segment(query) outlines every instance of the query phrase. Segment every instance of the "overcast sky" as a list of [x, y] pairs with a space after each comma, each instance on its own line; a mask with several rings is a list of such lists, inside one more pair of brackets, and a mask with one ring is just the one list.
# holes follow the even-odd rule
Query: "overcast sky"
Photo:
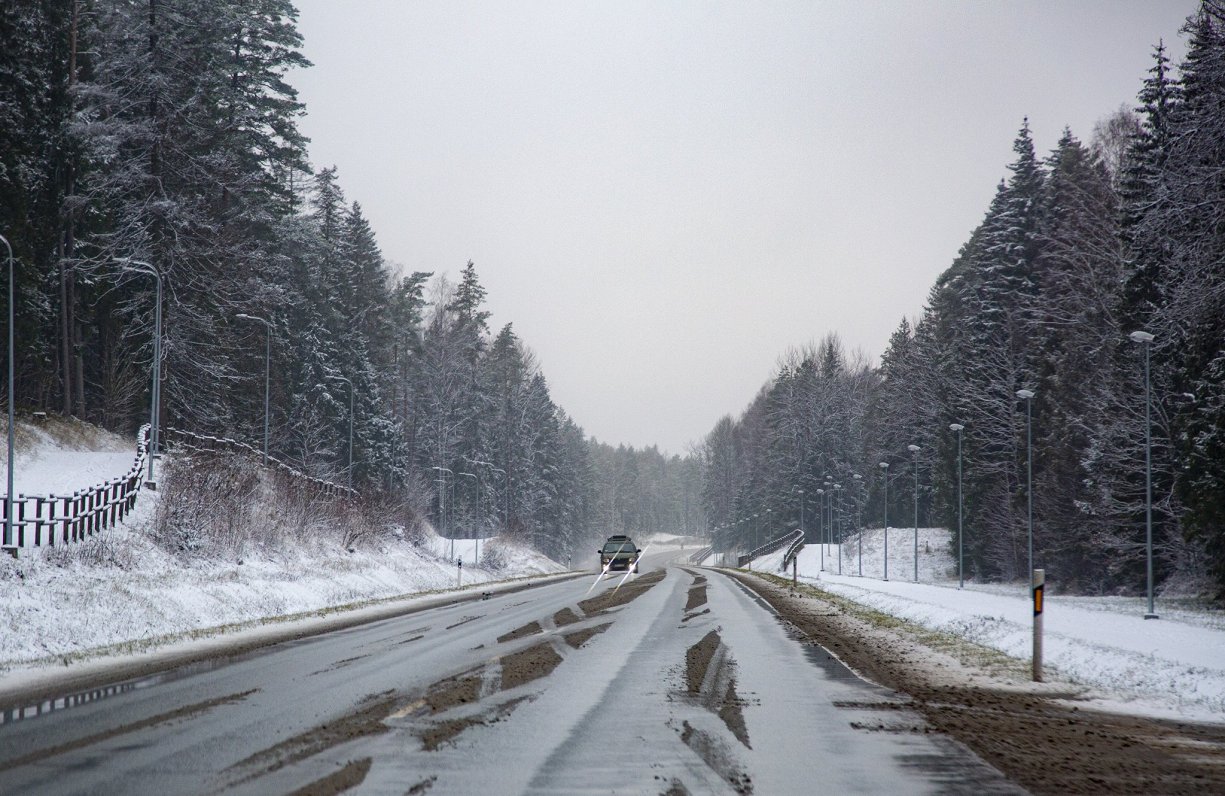
[[632, 2], [407, 2], [403, 0], [298, 0], [305, 53], [315, 66], [290, 76], [309, 112], [302, 123], [315, 167], [336, 165], [348, 199], [361, 202], [388, 260], [398, 268], [455, 274], [471, 259], [487, 291], [493, 331], [509, 321], [538, 356], [556, 401], [594, 438], [682, 453], [722, 416], [743, 411], [786, 351], [837, 331], [847, 346], [877, 358], [900, 319], [920, 313], [930, 287], [981, 219], [1012, 155], [1011, 143], [1027, 115], [1041, 155], [1051, 150], [1065, 125], [1087, 143], [1096, 120], [1134, 99], [1159, 38], [1181, 59], [1185, 44], [1178, 32], [1195, 0], [1125, 0], [1025, 2]]

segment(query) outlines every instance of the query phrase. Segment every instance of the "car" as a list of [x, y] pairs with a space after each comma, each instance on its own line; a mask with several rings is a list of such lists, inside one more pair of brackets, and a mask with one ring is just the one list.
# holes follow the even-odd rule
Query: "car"
[[636, 547], [632, 539], [625, 535], [614, 535], [609, 537], [603, 547], [598, 550], [601, 568], [606, 571], [621, 570], [627, 570], [638, 573], [638, 560], [642, 551]]

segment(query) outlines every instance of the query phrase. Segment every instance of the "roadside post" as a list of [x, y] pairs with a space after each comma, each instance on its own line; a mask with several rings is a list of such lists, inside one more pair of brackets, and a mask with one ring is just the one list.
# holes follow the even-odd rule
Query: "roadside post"
[[798, 586], [798, 554], [792, 558], [793, 580], [793, 588]]
[[1042, 682], [1042, 647], [1044, 587], [1045, 574], [1044, 569], [1034, 569], [1032, 575], [1033, 615], [1033, 649], [1032, 674], [1034, 682]]
[[457, 588], [462, 588], [462, 557], [457, 559]]

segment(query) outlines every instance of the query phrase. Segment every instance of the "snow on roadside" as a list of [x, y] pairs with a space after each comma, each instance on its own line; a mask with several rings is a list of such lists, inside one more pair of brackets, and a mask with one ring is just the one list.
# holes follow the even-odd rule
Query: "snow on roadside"
[[[71, 495], [74, 491], [86, 489], [124, 475], [131, 469], [136, 457], [136, 440], [109, 433], [83, 423], [65, 421], [57, 418], [44, 424], [16, 423], [18, 438], [15, 448], [14, 493], [20, 495]], [[7, 483], [7, 438], [4, 434], [4, 442], [0, 447], [0, 481]]]
[[[1139, 598], [1080, 597], [1047, 593], [1044, 614], [1044, 665], [1049, 677], [1085, 687], [1100, 706], [1141, 714], [1225, 722], [1225, 614], [1195, 609], [1182, 602], [1158, 601], [1159, 620], [1143, 620], [1144, 602]], [[878, 611], [1028, 661], [1032, 650], [1032, 606], [1027, 587], [1017, 584], [967, 584], [965, 589], [957, 589], [955, 558], [950, 554], [944, 529], [920, 529], [919, 583], [914, 582], [913, 529], [889, 529], [890, 581], [883, 581], [883, 535], [879, 529], [865, 533], [863, 551], [863, 577], [858, 577], [858, 540], [848, 540], [843, 552], [842, 576], [837, 573], [838, 546], [808, 545], [799, 556], [799, 577], [825, 590]], [[779, 572], [782, 554], [777, 552], [754, 561], [754, 570]]]
[[[239, 561], [208, 560], [183, 562], [151, 543], [138, 524], [153, 513], [147, 509], [125, 528], [115, 529], [86, 549], [92, 561], [44, 549], [15, 560], [0, 558], [0, 671], [95, 655], [103, 648], [154, 648], [181, 636], [217, 633], [230, 626], [251, 624], [289, 615], [458, 587], [462, 573], [450, 561], [405, 542], [390, 543], [377, 551], [359, 548], [350, 554], [334, 548], [301, 549], [278, 555], [252, 556]], [[539, 554], [498, 540], [506, 554], [506, 567], [495, 572], [465, 565], [461, 577], [464, 585], [563, 571], [563, 567]]]
[[[450, 545], [427, 529], [422, 545], [392, 541], [375, 548], [357, 547], [353, 553], [319, 541], [305, 542], [295, 549], [252, 552], [240, 560], [179, 558], [152, 543], [148, 531], [161, 493], [145, 491], [125, 523], [74, 546], [23, 550], [19, 560], [0, 555], [0, 673], [31, 666], [62, 665], [72, 660], [160, 646], [185, 637], [218, 633], [284, 616], [454, 588], [461, 581], [466, 585], [565, 571], [563, 566], [530, 549], [503, 539], [482, 540], [482, 552], [492, 543], [501, 553], [497, 570], [472, 566], [470, 556], [461, 571], [442, 551]], [[40, 495], [83, 488], [127, 472], [135, 455], [135, 444], [97, 430], [56, 420], [47, 427], [20, 425], [15, 476], [26, 492]]]

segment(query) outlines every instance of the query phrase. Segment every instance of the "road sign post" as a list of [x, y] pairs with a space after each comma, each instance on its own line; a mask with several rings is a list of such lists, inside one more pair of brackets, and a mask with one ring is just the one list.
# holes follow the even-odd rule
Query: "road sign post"
[[1042, 644], [1045, 573], [1043, 569], [1035, 569], [1032, 573], [1033, 619], [1033, 647], [1032, 674], [1034, 682], [1042, 682]]

